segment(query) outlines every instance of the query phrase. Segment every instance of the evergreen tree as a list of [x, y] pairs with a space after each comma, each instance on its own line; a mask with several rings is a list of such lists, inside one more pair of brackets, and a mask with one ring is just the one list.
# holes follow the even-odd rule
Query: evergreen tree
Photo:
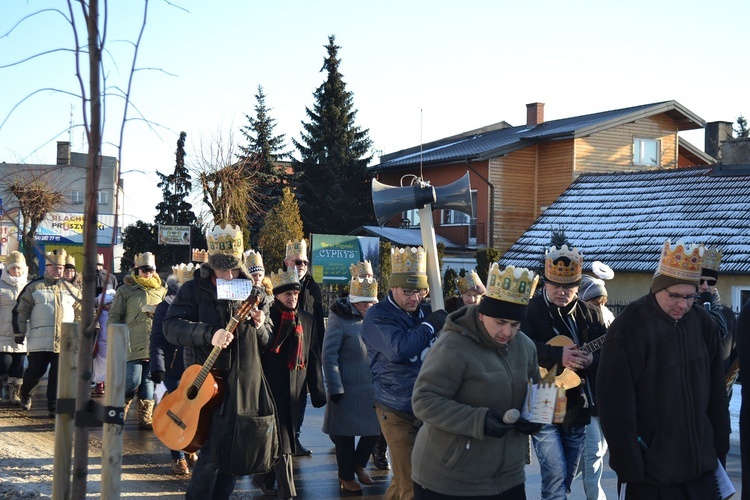
[[274, 136], [273, 131], [277, 122], [269, 116], [271, 109], [267, 107], [265, 101], [266, 97], [262, 86], [258, 84], [258, 91], [256, 95], [255, 116], [244, 115], [248, 121], [247, 125], [241, 127], [241, 132], [247, 141], [247, 145], [240, 148], [241, 153], [237, 157], [246, 164], [256, 169], [256, 190], [259, 195], [257, 200], [258, 208], [248, 213], [248, 227], [250, 235], [249, 245], [257, 246], [259, 231], [269, 210], [278, 202], [281, 197], [283, 187], [289, 183], [289, 176], [283, 167], [277, 163], [289, 156], [284, 150], [285, 134]]
[[296, 180], [296, 188], [306, 232], [311, 233], [347, 234], [358, 226], [370, 223], [374, 220], [371, 198], [371, 190], [367, 166], [371, 159], [369, 152], [372, 143], [368, 136], [369, 131], [355, 125], [356, 111], [353, 106], [353, 94], [347, 90], [339, 70], [338, 47], [335, 43], [335, 37], [331, 35], [326, 49], [328, 54], [320, 71], [327, 71], [327, 80], [313, 93], [315, 101], [312, 109], [306, 107], [306, 113], [310, 121], [302, 123], [304, 130], [301, 135], [301, 142], [292, 140], [302, 159], [292, 161]]
[[736, 120], [737, 126], [734, 130], [736, 138], [745, 138], [750, 137], [750, 129], [748, 129], [748, 125], [747, 120], [744, 115], [740, 115]]
[[139, 220], [133, 225], [127, 226], [123, 232], [123, 255], [121, 259], [120, 271], [124, 273], [130, 273], [135, 264], [135, 255], [145, 252], [151, 252], [157, 254], [159, 247], [155, 233], [156, 229], [154, 225]]
[[476, 271], [483, 283], [486, 281], [491, 265], [499, 260], [502, 254], [499, 250], [487, 247], [479, 250], [474, 254], [477, 262]]
[[[200, 228], [196, 228], [196, 217], [192, 209], [192, 205], [185, 200], [192, 188], [191, 177], [185, 163], [186, 154], [184, 149], [186, 136], [186, 132], [181, 132], [177, 143], [175, 168], [171, 174], [167, 175], [157, 172], [160, 182], [156, 185], [163, 190], [163, 201], [156, 205], [157, 213], [155, 220], [155, 225], [186, 225], [191, 227], [191, 243], [196, 236], [200, 239]], [[176, 245], [160, 245], [155, 253], [158, 269], [165, 271], [169, 267], [180, 262], [189, 262], [191, 257], [189, 245], [187, 248]]]
[[300, 210], [295, 196], [289, 187], [284, 187], [281, 198], [278, 202], [269, 212], [259, 233], [258, 249], [262, 253], [266, 273], [275, 272], [282, 267], [286, 251], [286, 244], [288, 240], [300, 240], [304, 237], [302, 221], [300, 217]]

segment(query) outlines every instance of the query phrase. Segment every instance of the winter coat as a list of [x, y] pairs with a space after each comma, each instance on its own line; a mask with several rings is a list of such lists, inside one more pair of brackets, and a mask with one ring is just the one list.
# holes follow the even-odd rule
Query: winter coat
[[138, 284], [131, 276], [126, 276], [123, 286], [118, 288], [109, 313], [108, 324], [126, 324], [129, 332], [129, 349], [127, 361], [144, 360], [149, 359], [150, 337], [153, 319], [153, 312], [149, 312], [143, 307], [153, 306], [153, 311], [158, 304], [162, 302], [166, 294], [166, 289], [162, 286], [151, 288], [146, 288]]
[[26, 274], [14, 280], [7, 272], [3, 272], [2, 276], [0, 276], [0, 352], [11, 353], [26, 353], [26, 341], [22, 344], [15, 344], [12, 320], [12, 312], [17, 302], [17, 298], [27, 283], [26, 278]]
[[367, 348], [371, 372], [373, 376], [376, 401], [388, 408], [413, 415], [411, 400], [413, 387], [425, 356], [436, 337], [433, 327], [423, 321], [431, 311], [430, 304], [420, 304], [417, 310], [412, 313], [403, 310], [397, 306], [390, 291], [387, 298], [368, 309], [362, 329], [362, 338]]
[[158, 305], [154, 314], [150, 340], [149, 369], [151, 373], [159, 371], [165, 372], [166, 377], [180, 379], [185, 368], [183, 358], [183, 346], [179, 346], [169, 343], [164, 335], [162, 326], [164, 318], [174, 297], [170, 295], [166, 297], [164, 301]]
[[539, 381], [539, 374], [535, 344], [521, 331], [504, 347], [492, 340], [478, 317], [478, 306], [472, 305], [450, 314], [444, 327], [424, 363], [415, 384], [412, 399], [415, 415], [424, 422], [417, 435], [412, 454], [412, 479], [422, 487], [444, 495], [459, 496], [495, 496], [524, 483], [524, 469], [529, 438], [511, 429], [501, 438], [487, 436], [483, 429], [489, 409], [504, 414], [508, 409], [523, 409], [529, 379]]
[[[616, 317], [609, 330], [607, 340], [604, 344], [598, 375], [598, 403], [601, 426], [609, 446], [610, 464], [621, 482], [644, 482], [654, 485], [674, 485], [695, 479], [716, 469], [718, 457], [725, 456], [729, 448], [729, 416], [726, 389], [715, 325], [707, 312], [699, 308], [692, 308], [679, 320], [675, 320], [662, 310], [653, 294], [648, 294], [632, 303]], [[648, 451], [640, 449], [644, 444]]]
[[[324, 313], [321, 288], [314, 280], [308, 272], [301, 280], [301, 288], [298, 301], [298, 309], [305, 311], [313, 316], [317, 335], [317, 343], [315, 346], [318, 357], [320, 357], [325, 328]], [[271, 297], [271, 302], [273, 301], [273, 297]]]
[[96, 294], [97, 296], [109, 288], [113, 289], [117, 289], [117, 277], [113, 274], [109, 273], [109, 277], [107, 280], [107, 271], [103, 269], [101, 270], [97, 270], [95, 277], [96, 277]]
[[[540, 366], [548, 370], [557, 365], [558, 374], [563, 371], [562, 359], [563, 347], [545, 344], [557, 335], [565, 335], [579, 346], [605, 335], [607, 330], [598, 307], [577, 299], [568, 306], [574, 310], [566, 318], [573, 318], [577, 327], [578, 340], [572, 337], [570, 331], [561, 327], [563, 310], [551, 303], [546, 303], [543, 290], [530, 300], [526, 318], [521, 325], [521, 330], [535, 342]], [[595, 416], [594, 403], [596, 380], [596, 372], [599, 362], [601, 350], [593, 353], [594, 361], [586, 370], [574, 370], [581, 378], [583, 383], [577, 387], [566, 391], [567, 405], [563, 426], [579, 426], [589, 424], [592, 412]], [[558, 322], [553, 321], [552, 314], [557, 314]]]
[[[184, 367], [194, 364], [204, 364], [213, 349], [212, 339], [215, 332], [226, 327], [235, 311], [239, 308], [241, 302], [235, 301], [218, 300], [216, 286], [213, 280], [210, 267], [203, 265], [200, 269], [200, 274], [181, 286], [162, 323], [163, 334], [169, 343], [184, 347]], [[266, 314], [266, 320], [264, 324], [257, 327], [247, 320], [238, 326], [235, 335], [253, 335], [257, 338], [258, 344], [262, 349], [270, 339], [272, 325], [269, 314]], [[213, 371], [224, 377], [229, 371], [231, 359], [229, 349], [223, 349], [214, 364]], [[245, 361], [257, 363], [257, 359], [253, 358]], [[240, 279], [248, 279], [242, 273]]]
[[62, 323], [75, 322], [75, 315], [74, 306], [76, 302], [78, 290], [70, 284], [60, 279], [55, 279], [46, 273], [43, 277], [28, 283], [19, 295], [12, 313], [13, 328], [14, 332], [24, 334], [27, 340], [27, 352], [60, 352]]
[[[326, 434], [337, 436], [368, 436], [379, 435], [380, 427], [374, 408], [374, 390], [366, 348], [361, 338], [363, 319], [347, 298], [340, 298], [331, 305], [326, 332], [323, 342], [322, 362], [328, 397], [322, 430]], [[342, 399], [337, 403], [330, 402], [330, 395], [343, 394]]]
[[292, 343], [282, 338], [279, 353], [273, 353], [270, 347], [278, 340], [281, 311], [275, 303], [270, 309], [270, 315], [273, 326], [273, 341], [261, 355], [263, 369], [272, 392], [276, 405], [280, 431], [282, 452], [287, 454], [295, 452], [296, 431], [299, 418], [299, 400], [304, 391], [308, 389], [313, 407], [320, 408], [326, 404], [326, 397], [320, 360], [317, 351], [311, 347], [318, 341], [313, 316], [302, 310], [296, 310], [303, 330], [303, 355], [307, 362], [306, 368], [291, 371], [288, 367]]

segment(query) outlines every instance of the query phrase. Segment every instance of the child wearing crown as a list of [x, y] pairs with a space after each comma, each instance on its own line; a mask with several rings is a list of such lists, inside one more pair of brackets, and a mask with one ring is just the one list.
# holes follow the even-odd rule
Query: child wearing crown
[[[447, 499], [473, 497], [513, 500], [524, 498], [524, 468], [529, 435], [537, 431], [541, 425], [517, 418], [524, 404], [528, 380], [539, 381], [539, 371], [534, 343], [519, 328], [526, 315], [529, 299], [533, 295], [538, 277], [531, 271], [510, 266], [501, 272], [497, 263], [493, 263], [487, 279], [487, 293], [480, 303], [462, 308], [450, 314], [441, 333], [424, 362], [416, 381], [412, 398], [415, 414], [423, 423], [417, 435], [412, 456], [412, 473], [415, 491], [424, 499]], [[461, 450], [460, 461], [445, 461], [457, 449]]]

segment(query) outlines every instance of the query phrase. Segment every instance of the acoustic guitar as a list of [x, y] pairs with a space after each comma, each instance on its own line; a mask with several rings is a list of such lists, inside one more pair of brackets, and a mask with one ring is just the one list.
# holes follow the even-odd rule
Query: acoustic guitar
[[[580, 377], [572, 370], [566, 367], [561, 374], [555, 377], [555, 385], [562, 387], [567, 390], [577, 387], [581, 382]], [[593, 353], [602, 347], [606, 339], [606, 334], [590, 342], [584, 344], [579, 348], [588, 353]], [[572, 339], [564, 335], [558, 335], [546, 342], [547, 345], [563, 347], [573, 346], [574, 343]], [[539, 367], [541, 376], [544, 377], [547, 373], [547, 368]]]
[[[214, 409], [221, 401], [219, 395], [223, 393], [223, 388], [210, 371], [223, 349], [215, 345], [203, 365], [194, 364], [186, 368], [181, 378], [179, 386], [172, 392], [165, 395], [153, 411], [153, 431], [159, 440], [172, 450], [181, 450], [192, 453], [200, 449], [209, 432]], [[244, 321], [258, 301], [258, 290], [254, 286], [251, 293], [230, 320], [225, 330], [232, 333], [241, 321]]]

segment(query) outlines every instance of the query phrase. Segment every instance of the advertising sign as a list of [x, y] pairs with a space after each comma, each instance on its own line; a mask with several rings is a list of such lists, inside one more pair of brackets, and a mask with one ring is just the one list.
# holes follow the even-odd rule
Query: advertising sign
[[350, 265], [366, 259], [371, 262], [376, 276], [378, 275], [379, 251], [379, 238], [375, 237], [311, 234], [311, 272], [316, 282], [320, 284], [348, 284], [351, 279]]
[[[36, 232], [36, 241], [43, 244], [50, 243], [83, 245], [84, 214], [80, 213], [50, 212], [46, 217], [39, 225]], [[104, 246], [108, 246], [112, 244], [113, 229], [114, 221], [114, 215], [103, 215], [99, 214], [97, 220], [97, 245]], [[22, 221], [19, 211], [19, 226], [22, 227]]]
[[163, 245], [190, 245], [190, 226], [162, 225], [158, 225], [158, 244]]

